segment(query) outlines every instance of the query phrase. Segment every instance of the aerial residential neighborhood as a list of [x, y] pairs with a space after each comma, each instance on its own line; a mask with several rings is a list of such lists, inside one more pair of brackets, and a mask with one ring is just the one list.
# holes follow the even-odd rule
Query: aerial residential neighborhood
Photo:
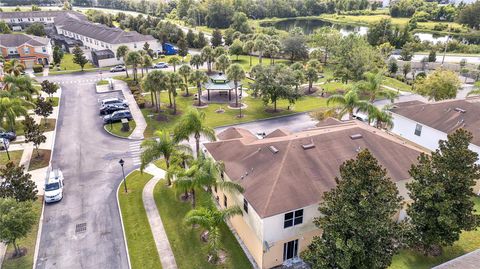
[[480, 262], [480, 2], [405, 0], [386, 1], [336, 0], [181, 0], [161, 1], [119, 0], [2, 0], [0, 10], [0, 269], [96, 268], [158, 269], [311, 269], [330, 268], [427, 269], [476, 269]]

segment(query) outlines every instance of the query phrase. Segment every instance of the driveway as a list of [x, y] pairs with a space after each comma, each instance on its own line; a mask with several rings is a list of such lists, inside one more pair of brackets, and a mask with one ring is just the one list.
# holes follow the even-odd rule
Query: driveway
[[42, 232], [36, 268], [128, 268], [127, 255], [125, 249], [123, 234], [116, 199], [116, 189], [122, 178], [121, 166], [117, 163], [121, 157], [125, 160], [125, 174], [134, 169], [133, 160], [133, 154], [129, 150], [130, 141], [109, 136], [103, 129], [102, 120], [98, 114], [97, 94], [95, 92], [95, 77], [90, 74], [76, 75], [70, 75], [47, 77], [62, 84], [62, 96], [55, 147], [51, 166], [61, 168], [65, 177], [65, 192], [63, 200], [58, 203], [45, 206]]

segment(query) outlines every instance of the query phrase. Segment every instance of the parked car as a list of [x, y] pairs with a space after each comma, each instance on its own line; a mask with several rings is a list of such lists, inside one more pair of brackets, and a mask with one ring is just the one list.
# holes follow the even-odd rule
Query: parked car
[[119, 110], [121, 111], [116, 111], [109, 115], [104, 116], [103, 120], [105, 124], [110, 123], [121, 121], [122, 119], [126, 119], [131, 120], [132, 118], [131, 112], [128, 110]]
[[154, 69], [160, 69], [167, 68], [169, 67], [167, 63], [161, 62], [158, 63], [154, 65], [153, 66]]
[[125, 71], [125, 66], [121, 65], [118, 65], [110, 69], [110, 72], [120, 72]]
[[48, 170], [44, 189], [45, 191], [45, 201], [46, 203], [50, 203], [59, 201], [63, 199], [63, 195], [64, 179], [63, 174], [60, 169], [51, 169], [53, 170]]
[[12, 141], [16, 139], [16, 133], [12, 131], [8, 132], [6, 132], [0, 131], [0, 138], [5, 138], [9, 140], [10, 141]]
[[125, 110], [125, 106], [124, 106], [121, 104], [107, 104], [109, 105], [101, 106], [100, 109], [100, 115], [106, 115], [111, 114], [116, 111]]
[[119, 98], [106, 98], [108, 99], [103, 99], [101, 102], [101, 106], [111, 105], [115, 104], [122, 105], [125, 107], [128, 107], [128, 104], [126, 100]]

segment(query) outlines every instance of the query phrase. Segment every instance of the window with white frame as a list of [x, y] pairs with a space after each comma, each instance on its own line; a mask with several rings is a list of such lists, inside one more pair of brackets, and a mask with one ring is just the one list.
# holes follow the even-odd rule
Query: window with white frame
[[24, 47], [23, 50], [25, 54], [29, 54], [30, 52], [30, 48], [28, 47]]
[[422, 125], [418, 124], [417, 123], [415, 129], [414, 134], [418, 136], [421, 136], [422, 129]]
[[286, 228], [301, 224], [303, 223], [303, 209], [299, 209], [301, 210], [298, 210], [290, 212], [284, 214], [284, 228]]

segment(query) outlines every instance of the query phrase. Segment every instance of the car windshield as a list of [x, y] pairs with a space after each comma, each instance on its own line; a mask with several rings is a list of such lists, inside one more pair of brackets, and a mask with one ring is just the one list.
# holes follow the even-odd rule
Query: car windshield
[[46, 191], [58, 190], [59, 188], [59, 183], [49, 183], [51, 184], [46, 184], [45, 188], [45, 192]]

